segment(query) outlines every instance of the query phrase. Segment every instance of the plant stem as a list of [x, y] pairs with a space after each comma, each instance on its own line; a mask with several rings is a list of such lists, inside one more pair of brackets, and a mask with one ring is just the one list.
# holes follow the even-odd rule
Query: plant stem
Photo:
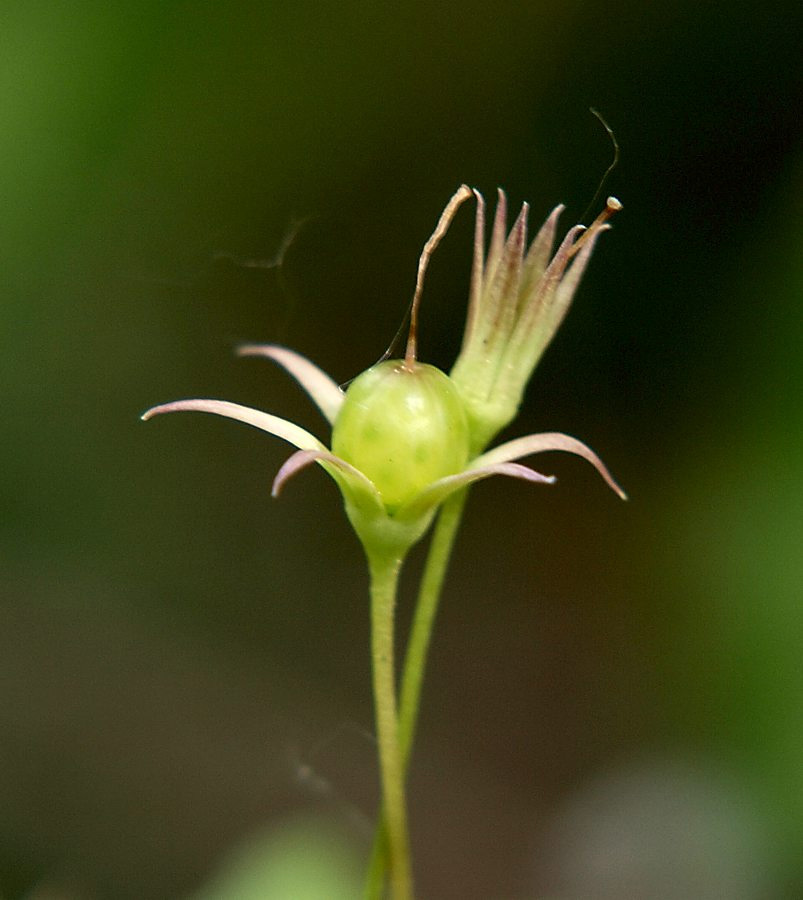
[[375, 556], [369, 560], [371, 579], [371, 641], [376, 725], [381, 776], [383, 821], [386, 835], [387, 862], [392, 900], [412, 900], [413, 891], [404, 789], [404, 766], [399, 739], [395, 676], [394, 627], [397, 582], [402, 560], [397, 557]]
[[[406, 653], [401, 686], [398, 730], [403, 778], [406, 774], [417, 724], [423, 678], [435, 618], [446, 572], [468, 493], [466, 489], [450, 497], [441, 509], [431, 543], [421, 583]], [[374, 838], [367, 876], [365, 896], [366, 900], [381, 900], [388, 852], [388, 835], [386, 813], [383, 805]]]
[[463, 490], [449, 498], [441, 509], [425, 565], [405, 656], [400, 695], [399, 722], [399, 736], [404, 772], [407, 770], [418, 720], [422, 685], [435, 618], [449, 561], [460, 523], [468, 492]]

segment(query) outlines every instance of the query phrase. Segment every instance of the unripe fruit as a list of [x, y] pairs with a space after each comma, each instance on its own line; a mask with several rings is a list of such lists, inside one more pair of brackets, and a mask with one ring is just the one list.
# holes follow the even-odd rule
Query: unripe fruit
[[380, 493], [388, 511], [392, 512], [432, 482], [463, 470], [468, 459], [469, 437], [466, 417], [461, 399], [448, 376], [433, 366], [415, 362], [409, 366], [400, 359], [380, 363], [358, 376], [351, 384], [334, 425], [332, 440], [332, 452], [357, 468], [372, 481]]

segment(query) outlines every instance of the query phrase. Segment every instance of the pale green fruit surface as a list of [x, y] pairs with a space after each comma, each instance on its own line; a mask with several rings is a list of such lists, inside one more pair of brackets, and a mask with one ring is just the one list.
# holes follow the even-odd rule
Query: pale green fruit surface
[[462, 470], [467, 463], [469, 443], [468, 426], [462, 401], [448, 376], [431, 365], [415, 363], [412, 368], [406, 368], [400, 359], [380, 363], [358, 376], [349, 387], [334, 426], [332, 441], [333, 452], [357, 468], [373, 481], [390, 513], [434, 481]]

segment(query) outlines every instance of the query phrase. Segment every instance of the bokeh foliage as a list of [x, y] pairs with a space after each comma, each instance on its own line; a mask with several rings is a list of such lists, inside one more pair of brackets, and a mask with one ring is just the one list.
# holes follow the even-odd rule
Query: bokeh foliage
[[[0, 165], [4, 436], [0, 460], [0, 809], [0, 895], [146, 899], [195, 893], [236, 842], [301, 810], [323, 813], [363, 853], [376, 790], [370, 729], [365, 581], [359, 552], [328, 482], [311, 471], [273, 504], [267, 487], [286, 450], [254, 433], [191, 415], [143, 426], [136, 417], [147, 405], [184, 396], [216, 396], [264, 407], [324, 433], [315, 413], [281, 374], [258, 361], [234, 361], [230, 349], [239, 341], [286, 341], [345, 382], [374, 361], [391, 341], [412, 292], [418, 251], [458, 182], [531, 201], [535, 219], [564, 200], [566, 226], [581, 217], [611, 156], [605, 134], [586, 108], [597, 106], [616, 130], [623, 157], [608, 186], [626, 208], [601, 244], [567, 323], [536, 375], [516, 433], [539, 429], [576, 433], [599, 451], [633, 497], [623, 508], [580, 466], [558, 458], [542, 464], [561, 479], [554, 490], [490, 483], [475, 491], [439, 626], [411, 792], [422, 894], [443, 900], [581, 892], [582, 874], [561, 869], [553, 824], [595, 778], [670, 759], [733, 788], [752, 835], [747, 856], [763, 874], [742, 896], [799, 897], [803, 859], [802, 488], [801, 136], [800, 13], [795, 4], [676, 4], [535, 3], [155, 3], [7, 3], [0, 14]], [[421, 358], [448, 367], [458, 346], [468, 280], [470, 217], [466, 212], [434, 259], [423, 307]]]

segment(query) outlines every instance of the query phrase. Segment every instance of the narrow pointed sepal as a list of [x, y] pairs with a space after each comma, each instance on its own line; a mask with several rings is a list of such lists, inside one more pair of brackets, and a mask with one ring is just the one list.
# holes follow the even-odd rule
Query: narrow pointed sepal
[[141, 417], [144, 421], [161, 414], [182, 411], [195, 411], [209, 413], [242, 422], [274, 435], [303, 450], [325, 451], [326, 447], [316, 437], [299, 426], [282, 418], [228, 401], [205, 399], [190, 399], [163, 404], [147, 410]]
[[307, 358], [291, 350], [277, 345], [267, 344], [263, 345], [244, 345], [237, 348], [237, 355], [242, 356], [256, 356], [269, 358], [276, 362], [291, 374], [316, 404], [330, 424], [333, 424], [343, 402], [345, 394], [333, 379]]
[[484, 262], [485, 222], [485, 202], [481, 193], [474, 188], [473, 192], [477, 205], [475, 220], [473, 255], [469, 302], [464, 339], [464, 346], [469, 344], [476, 326], [483, 287]]
[[550, 325], [553, 334], [559, 327], [571, 303], [578, 286], [587, 266], [597, 240], [601, 233], [610, 229], [610, 225], [604, 224], [589, 230], [583, 238], [584, 243], [576, 257], [566, 271], [556, 291]]
[[483, 454], [471, 463], [470, 468], [481, 468], [499, 463], [510, 462], [537, 453], [555, 450], [572, 453], [581, 457], [592, 464], [611, 489], [623, 500], [627, 500], [627, 495], [614, 479], [600, 458], [586, 445], [577, 439], [561, 433], [541, 433], [518, 438], [501, 445]]
[[491, 239], [486, 260], [486, 278], [491, 279], [498, 263], [504, 245], [507, 219], [507, 198], [503, 189], [497, 188], [497, 201], [491, 235]]
[[534, 238], [526, 255], [523, 266], [521, 291], [524, 296], [528, 295], [532, 287], [542, 276], [548, 264], [554, 244], [558, 220], [565, 208], [562, 204], [555, 207]]
[[481, 334], [484, 351], [490, 355], [494, 354], [495, 347], [506, 344], [510, 337], [518, 311], [516, 300], [520, 295], [521, 275], [526, 243], [528, 206], [525, 202], [511, 230], [502, 250], [492, 278], [488, 279], [484, 286], [481, 311]]

